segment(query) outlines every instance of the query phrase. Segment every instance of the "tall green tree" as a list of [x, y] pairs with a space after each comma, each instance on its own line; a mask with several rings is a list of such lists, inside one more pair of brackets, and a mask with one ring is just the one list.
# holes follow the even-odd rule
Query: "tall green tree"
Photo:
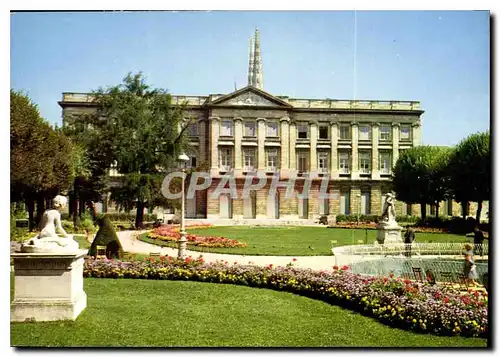
[[60, 131], [53, 128], [41, 118], [37, 107], [26, 94], [11, 89], [10, 96], [10, 119], [11, 197], [12, 202], [25, 202], [28, 208], [29, 222], [29, 229], [33, 230], [35, 224], [34, 213], [36, 202], [38, 219], [45, 208], [45, 201], [69, 187], [73, 177], [74, 170], [72, 158], [72, 146], [70, 140]]
[[436, 206], [436, 216], [438, 213], [439, 207], [439, 203], [450, 195], [448, 180], [446, 173], [446, 168], [452, 148], [433, 146], [418, 146], [404, 151], [399, 157], [393, 170], [393, 174], [392, 183], [397, 199], [410, 204], [420, 204], [422, 221], [426, 220], [426, 205], [428, 204]]
[[[476, 220], [479, 222], [481, 214], [483, 201], [489, 200], [491, 189], [491, 169], [490, 146], [490, 132], [472, 134], [460, 142], [456, 147], [449, 160], [448, 170], [450, 186], [454, 199], [458, 202], [462, 204], [462, 207], [466, 207], [468, 202], [477, 202]], [[465, 208], [462, 214], [466, 214]]]
[[115, 163], [117, 170], [122, 174], [121, 185], [112, 188], [112, 199], [127, 209], [134, 207], [137, 209], [135, 225], [138, 229], [143, 225], [144, 208], [151, 208], [166, 202], [161, 193], [161, 183], [168, 169], [176, 167], [176, 157], [186, 146], [183, 133], [188, 123], [184, 122], [183, 114], [184, 106], [173, 105], [171, 96], [165, 89], [154, 89], [147, 85], [142, 73], [133, 74], [129, 73], [123, 80], [122, 84], [106, 88], [100, 88], [92, 93], [97, 110], [89, 122], [92, 131], [103, 163]]

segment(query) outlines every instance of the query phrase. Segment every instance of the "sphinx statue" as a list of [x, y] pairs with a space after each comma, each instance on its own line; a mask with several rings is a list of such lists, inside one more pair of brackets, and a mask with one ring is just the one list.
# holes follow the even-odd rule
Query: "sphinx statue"
[[[66, 233], [61, 224], [61, 216], [60, 211], [67, 205], [67, 198], [58, 194], [53, 200], [53, 208], [45, 211], [42, 216], [40, 223], [41, 232], [36, 236], [28, 240], [21, 245], [21, 252], [26, 253], [66, 253], [78, 251], [79, 247], [78, 243], [73, 238], [73, 236]], [[62, 236], [58, 236], [56, 231], [57, 229], [61, 232]]]

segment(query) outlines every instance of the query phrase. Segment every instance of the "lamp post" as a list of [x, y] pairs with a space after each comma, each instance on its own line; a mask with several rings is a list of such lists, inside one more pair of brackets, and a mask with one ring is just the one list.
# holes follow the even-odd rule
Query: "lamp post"
[[178, 156], [178, 158], [182, 174], [181, 189], [181, 204], [180, 227], [180, 235], [178, 251], [178, 258], [184, 258], [186, 254], [186, 248], [187, 242], [185, 229], [184, 225], [185, 197], [185, 169], [186, 165], [190, 158], [184, 153]]

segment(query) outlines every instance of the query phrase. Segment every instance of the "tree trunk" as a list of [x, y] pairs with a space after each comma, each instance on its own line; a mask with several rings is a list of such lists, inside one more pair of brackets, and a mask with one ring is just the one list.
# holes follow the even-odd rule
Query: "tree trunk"
[[39, 197], [37, 198], [36, 207], [36, 216], [35, 221], [37, 226], [39, 225], [41, 218], [45, 210], [45, 200], [43, 197]]
[[139, 200], [138, 199], [137, 204], [136, 220], [135, 225], [136, 229], [141, 229], [143, 226], [144, 209], [144, 205], [143, 201]]
[[421, 214], [421, 219], [422, 223], [425, 223], [426, 217], [426, 204], [421, 202], [420, 204]]
[[462, 217], [465, 221], [466, 220], [467, 212], [467, 206], [468, 202], [467, 201], [463, 201], [461, 202], [462, 212]]
[[29, 232], [32, 232], [35, 226], [34, 215], [34, 213], [35, 203], [33, 198], [28, 198], [26, 204], [27, 202], [28, 216], [28, 224]]
[[478, 201], [478, 204], [476, 214], [476, 220], [478, 224], [480, 224], [480, 220], [482, 208], [482, 200]]
[[84, 198], [79, 195], [78, 199], [79, 205], [79, 212], [78, 214], [80, 218], [84, 215], [86, 211], [85, 206], [85, 202]]
[[435, 217], [438, 218], [439, 216], [439, 209], [440, 205], [438, 201], [435, 205]]

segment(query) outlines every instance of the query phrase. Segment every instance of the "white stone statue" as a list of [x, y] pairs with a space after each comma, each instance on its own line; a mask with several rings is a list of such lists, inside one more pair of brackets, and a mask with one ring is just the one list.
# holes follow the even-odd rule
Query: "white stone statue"
[[[53, 201], [53, 209], [48, 209], [43, 214], [40, 223], [41, 231], [39, 235], [28, 240], [21, 245], [21, 252], [28, 253], [52, 253], [73, 252], [78, 251], [79, 247], [78, 243], [73, 240], [73, 236], [66, 233], [61, 224], [61, 216], [60, 211], [66, 206], [67, 200], [65, 196], [57, 195]], [[63, 237], [58, 236], [56, 232], [56, 228], [62, 233]]]
[[387, 193], [385, 196], [385, 200], [383, 208], [382, 218], [382, 222], [384, 225], [393, 226], [397, 226], [396, 218], [396, 214], [394, 204], [394, 197], [392, 193]]

